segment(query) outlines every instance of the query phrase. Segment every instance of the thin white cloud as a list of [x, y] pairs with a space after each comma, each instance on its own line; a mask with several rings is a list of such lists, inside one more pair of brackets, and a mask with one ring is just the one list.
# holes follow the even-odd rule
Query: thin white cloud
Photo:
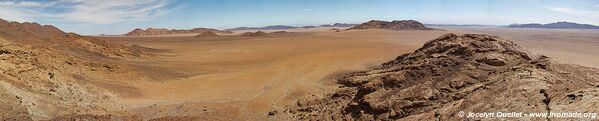
[[544, 7], [550, 10], [562, 13], [578, 16], [586, 17], [599, 18], [599, 11], [594, 11], [582, 10], [576, 9], [565, 7]]
[[11, 1], [0, 1], [0, 6], [5, 7], [40, 7], [43, 5], [38, 2], [24, 1], [19, 2]]
[[11, 1], [4, 1], [0, 2], [0, 17], [3, 18], [16, 21], [28, 21], [40, 19], [44, 19], [62, 22], [72, 22], [86, 24], [110, 24], [124, 22], [134, 22], [148, 20], [164, 15], [176, 8], [171, 6], [172, 1], [168, 0], [61, 0], [59, 1], [44, 2], [26, 1], [17, 2]]

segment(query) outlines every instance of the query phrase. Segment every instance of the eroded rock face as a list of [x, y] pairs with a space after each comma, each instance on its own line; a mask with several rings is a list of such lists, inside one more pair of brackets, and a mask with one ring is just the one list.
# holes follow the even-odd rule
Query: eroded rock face
[[[596, 107], [599, 103], [599, 69], [580, 66], [554, 63], [544, 56], [536, 55], [527, 51], [511, 41], [493, 36], [474, 34], [467, 34], [459, 36], [454, 34], [447, 34], [428, 42], [421, 48], [412, 53], [404, 54], [393, 60], [383, 64], [381, 68], [351, 73], [337, 79], [338, 84], [342, 85], [341, 89], [335, 93], [318, 98], [305, 98], [298, 101], [296, 105], [288, 110], [296, 120], [339, 120], [343, 119], [348, 120], [463, 120], [466, 118], [457, 116], [460, 111], [477, 113], [484, 112], [522, 112], [526, 113], [559, 112], [599, 112]], [[546, 118], [519, 118], [517, 120], [543, 120]]]
[[434, 30], [430, 28], [428, 28], [423, 24], [417, 21], [411, 20], [395, 20], [390, 22], [384, 21], [374, 20], [372, 20], [365, 23], [360, 24], [348, 29], [348, 30], [355, 29], [383, 29], [402, 30]]

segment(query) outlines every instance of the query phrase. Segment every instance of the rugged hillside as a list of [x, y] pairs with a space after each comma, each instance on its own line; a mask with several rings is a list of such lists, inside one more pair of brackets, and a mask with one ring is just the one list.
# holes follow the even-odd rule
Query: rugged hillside
[[135, 45], [131, 46], [120, 45], [106, 42], [106, 41], [91, 37], [87, 37], [75, 34], [76, 33], [65, 33], [59, 29], [49, 25], [42, 26], [36, 23], [31, 23], [7, 22], [0, 19], [0, 37], [4, 38], [8, 42], [34, 48], [49, 48], [63, 51], [67, 53], [89, 57], [92, 59], [103, 58], [141, 57], [155, 56], [149, 52], [158, 51], [156, 50]]
[[23, 23], [15, 22], [10, 22], [0, 19], [0, 36], [8, 40], [14, 40], [13, 42], [32, 44], [39, 43], [41, 39], [50, 37], [52, 36], [65, 35], [66, 33], [55, 27], [50, 25], [41, 25], [37, 23], [31, 23], [27, 22]]
[[120, 75], [119, 73], [131, 72], [129, 67], [122, 65], [99, 62], [94, 62], [82, 60], [49, 48], [28, 49], [20, 45], [9, 42], [0, 38], [0, 119], [5, 120], [35, 120], [46, 119], [69, 114], [105, 114], [106, 112], [102, 105], [107, 104], [109, 100], [117, 95], [111, 93], [111, 91], [104, 88], [97, 87], [94, 83], [102, 83], [108, 80], [122, 80], [127, 78]]
[[[562, 112], [598, 112], [599, 98], [599, 69], [551, 62], [547, 57], [533, 54], [508, 40], [493, 36], [473, 34], [460, 35], [448, 34], [428, 42], [421, 48], [412, 53], [402, 55], [393, 60], [383, 64], [380, 68], [352, 73], [339, 77], [336, 82], [341, 85], [341, 89], [335, 93], [320, 97], [307, 97], [299, 101], [287, 111], [292, 114], [294, 120], [407, 120], [465, 120], [457, 114], [461, 111], [477, 113], [488, 112], [521, 112], [525, 113]], [[545, 120], [545, 118], [529, 118], [533, 120]], [[529, 120], [526, 118], [518, 118], [518, 120]]]
[[111, 114], [118, 115], [118, 113], [110, 112], [108, 108], [114, 105], [111, 100], [123, 94], [115, 94], [112, 88], [128, 81], [149, 79], [144, 76], [133, 66], [114, 62], [127, 57], [143, 57], [152, 56], [151, 52], [156, 50], [135, 45], [131, 46], [110, 43], [91, 37], [82, 36], [72, 33], [65, 33], [51, 26], [42, 26], [38, 24], [12, 22], [0, 25], [0, 120], [45, 120], [73, 114], [82, 115], [90, 114], [95, 115]]
[[164, 28], [148, 28], [145, 30], [139, 29], [141, 28], [137, 28], [132, 31], [124, 35], [129, 36], [144, 36], [159, 35], [176, 34], [195, 33], [211, 32], [218, 33], [233, 33], [230, 31], [223, 31], [215, 29], [205, 28], [197, 28], [186, 30], [182, 29], [184, 30], [171, 29], [171, 30]]
[[428, 28], [423, 24], [417, 21], [411, 20], [395, 20], [390, 22], [384, 21], [374, 20], [372, 20], [365, 23], [360, 24], [348, 29], [348, 30], [355, 29], [383, 29], [402, 30], [434, 30], [430, 28]]
[[532, 24], [513, 24], [506, 26], [509, 28], [542, 28], [561, 29], [599, 29], [599, 26], [596, 26], [588, 24], [582, 24], [570, 22], [562, 21], [563, 22], [558, 22], [546, 24], [530, 23]]
[[92, 58], [112, 58], [135, 57], [148, 57], [155, 56], [150, 52], [155, 52], [159, 50], [157, 50], [136, 45], [128, 46], [117, 44], [109, 43], [103, 40], [91, 37], [87, 37], [83, 36], [73, 33], [69, 33], [62, 35], [52, 36], [48, 44], [53, 48], [57, 49], [70, 54], [80, 56]]

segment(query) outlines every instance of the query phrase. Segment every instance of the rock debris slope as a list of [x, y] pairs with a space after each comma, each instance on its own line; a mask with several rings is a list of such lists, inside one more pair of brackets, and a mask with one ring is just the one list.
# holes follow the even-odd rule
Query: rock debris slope
[[[295, 120], [420, 120], [465, 120], [458, 116], [458, 112], [535, 112], [599, 112], [599, 69], [573, 65], [556, 63], [541, 55], [536, 55], [522, 48], [511, 41], [494, 36], [474, 34], [457, 35], [453, 34], [447, 34], [428, 42], [421, 48], [412, 53], [404, 54], [391, 61], [385, 63], [379, 68], [351, 73], [342, 76], [337, 79], [337, 83], [341, 85], [341, 89], [332, 94], [321, 97], [316, 96], [300, 99], [295, 106], [291, 107], [287, 110]], [[528, 118], [532, 120], [545, 120], [545, 118]], [[526, 118], [514, 118], [513, 120], [529, 120]]]

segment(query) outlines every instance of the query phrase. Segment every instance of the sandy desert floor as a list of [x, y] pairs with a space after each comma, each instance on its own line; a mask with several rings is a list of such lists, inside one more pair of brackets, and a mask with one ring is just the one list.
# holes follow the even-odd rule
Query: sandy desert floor
[[[585, 30], [555, 30], [478, 28], [442, 28], [447, 31], [403, 31], [381, 30], [362, 30], [335, 32], [325, 30], [280, 34], [256, 37], [230, 36], [199, 38], [188, 36], [143, 37], [100, 37], [112, 42], [128, 44], [137, 44], [148, 47], [167, 50], [159, 57], [140, 60], [128, 60], [129, 63], [143, 69], [145, 73], [155, 80], [149, 81], [125, 82], [119, 84], [122, 89], [113, 89], [118, 93], [123, 95], [116, 101], [123, 105], [113, 106], [115, 110], [123, 109], [130, 113], [140, 114], [147, 119], [166, 116], [196, 116], [202, 119], [235, 120], [264, 120], [268, 119], [277, 120], [283, 120], [288, 119], [284, 113], [285, 106], [293, 104], [298, 97], [305, 96], [318, 96], [334, 91], [337, 86], [326, 79], [339, 73], [369, 68], [393, 59], [401, 54], [411, 52], [418, 48], [427, 41], [449, 32], [460, 33], [485, 33], [510, 39], [537, 53], [546, 55], [560, 61], [594, 67], [599, 67], [599, 50], [599, 31]], [[271, 116], [267, 115], [272, 111], [276, 111], [277, 115]], [[161, 67], [166, 69], [154, 69], [150, 67]]]

